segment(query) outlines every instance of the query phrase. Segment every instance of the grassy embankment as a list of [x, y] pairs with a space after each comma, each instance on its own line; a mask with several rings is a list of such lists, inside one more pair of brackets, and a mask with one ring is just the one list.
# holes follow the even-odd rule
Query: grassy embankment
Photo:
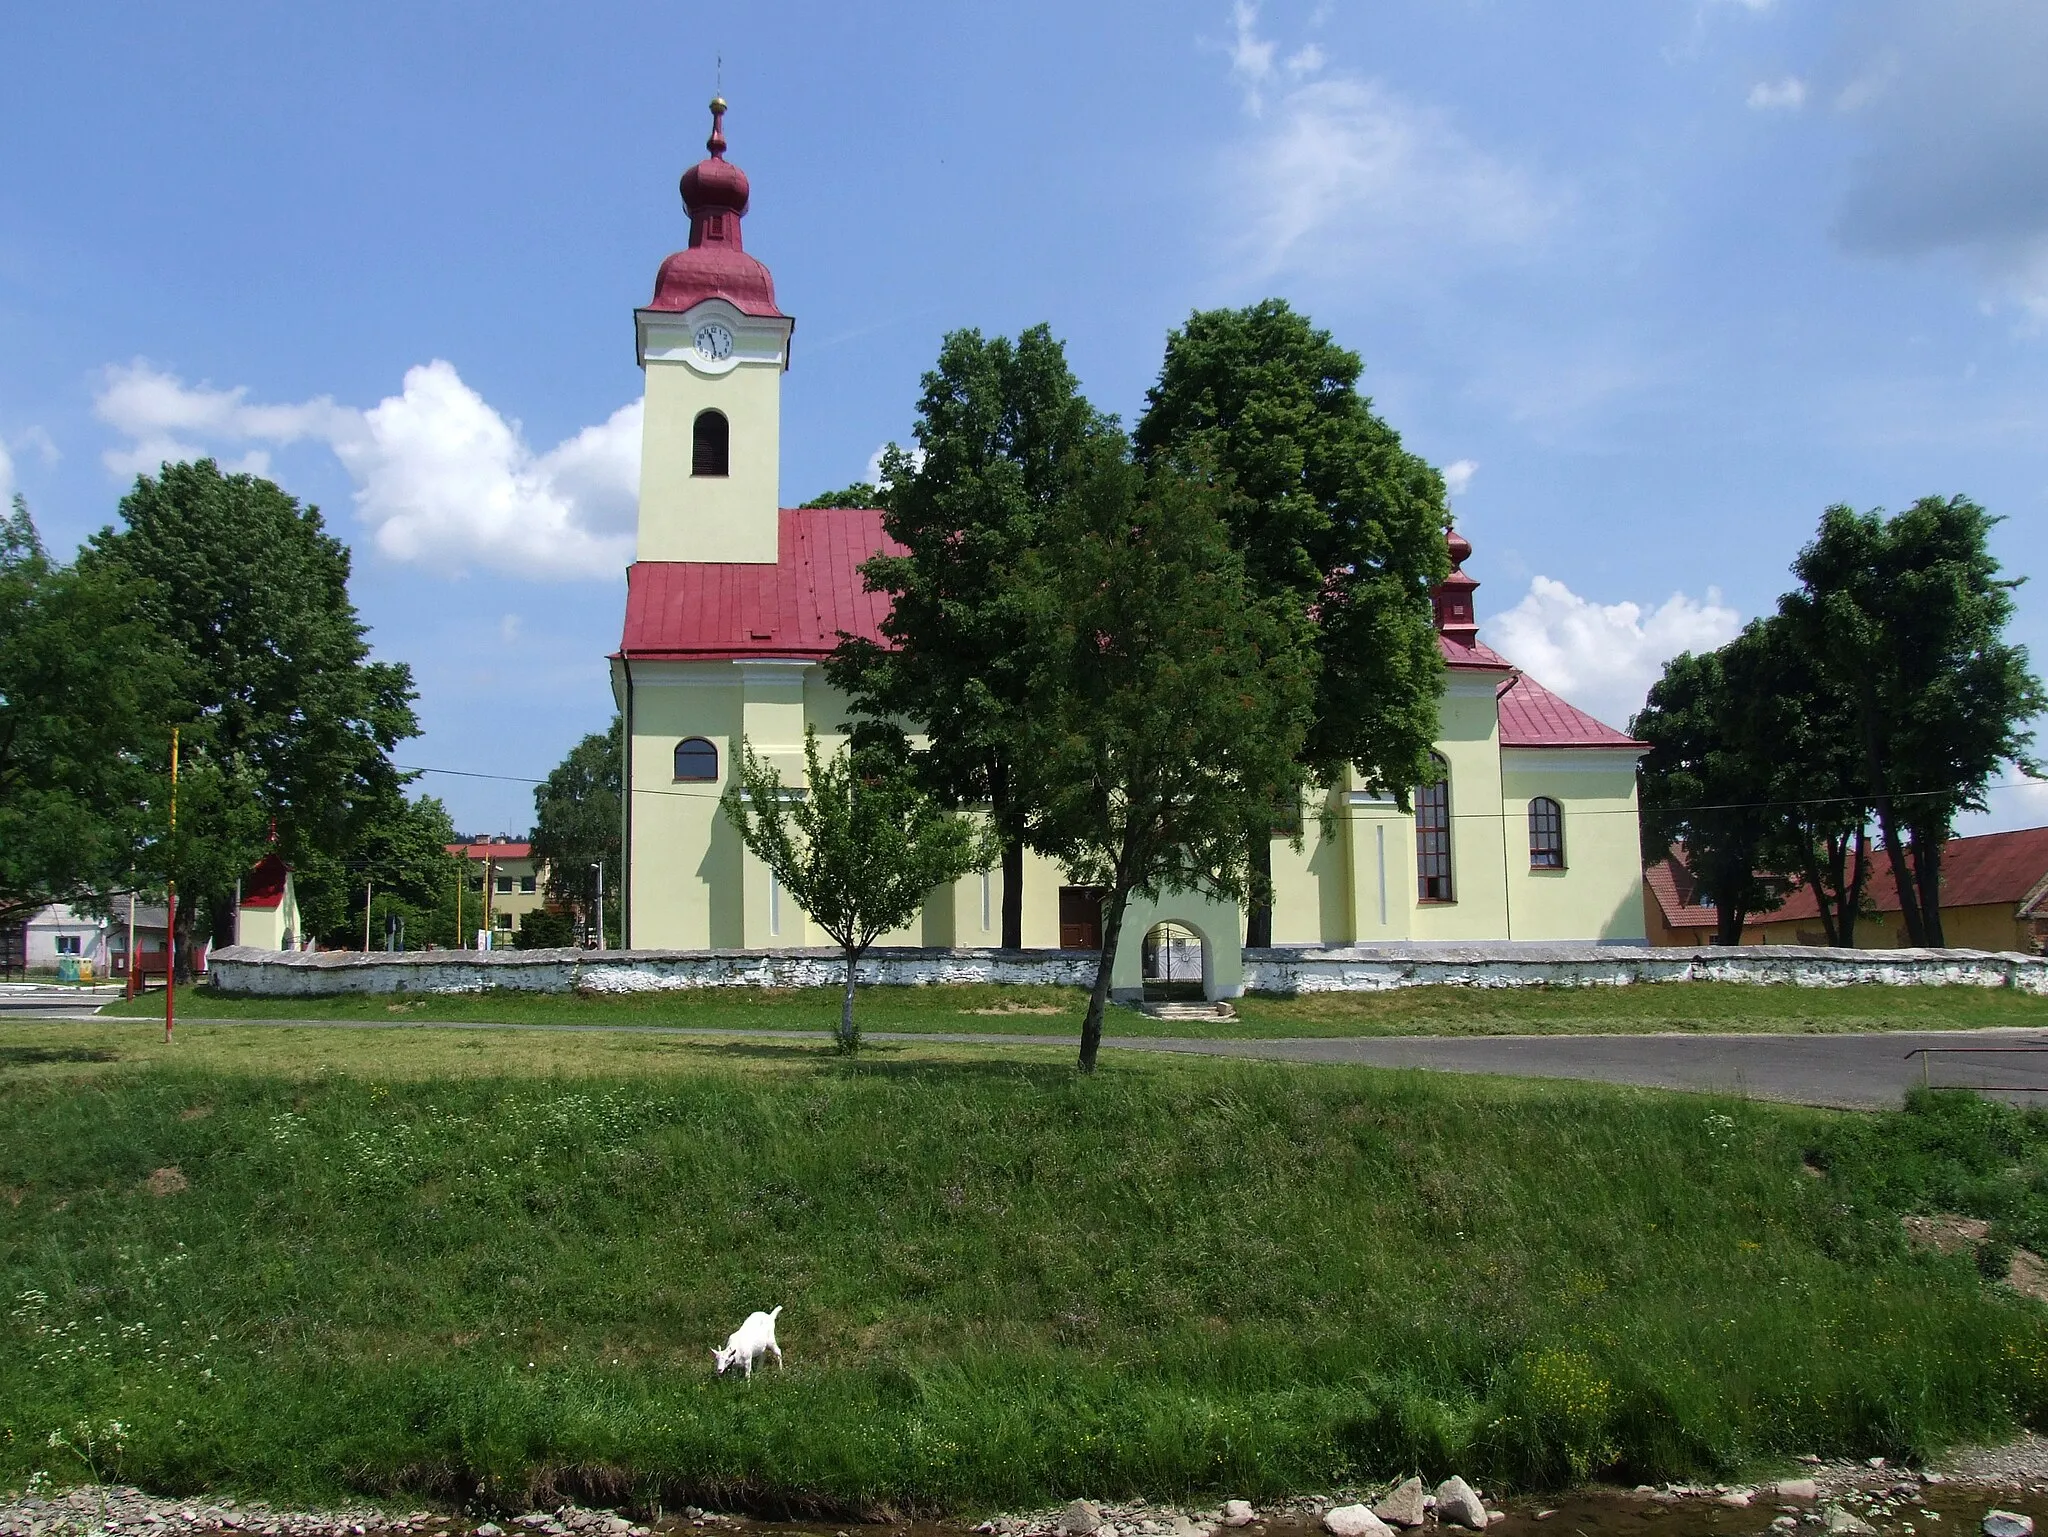
[[[1678, 983], [1622, 987], [1487, 989], [1437, 986], [1384, 992], [1238, 999], [1239, 1020], [1216, 1023], [1153, 1020], [1125, 1008], [1111, 1012], [1107, 1035], [1248, 1038], [1447, 1034], [1639, 1033], [1649, 1031], [1821, 1032], [2002, 1026], [2048, 1028], [2048, 999], [2004, 989], [1863, 986], [1823, 989], [1718, 983]], [[180, 992], [180, 1015], [189, 1018], [492, 1022], [541, 1025], [618, 1024], [701, 1030], [829, 1030], [837, 1021], [840, 997], [836, 988], [777, 991], [746, 988], [601, 997], [513, 992], [402, 998], [386, 995], [288, 999], [225, 996], [204, 985]], [[860, 990], [857, 1017], [868, 1030], [1078, 1035], [1087, 995], [1080, 988], [950, 986], [925, 988], [875, 987]], [[162, 998], [158, 995], [110, 1007], [116, 1016], [161, 1016]]]
[[[2048, 1238], [2048, 1119], [1950, 1096], [1862, 1118], [1687, 1095], [1277, 1064], [1125, 1059], [1083, 1081], [1060, 1048], [882, 1045], [850, 1064], [807, 1042], [692, 1044], [667, 1036], [190, 1027], [167, 1049], [148, 1024], [0, 1026], [0, 1487], [64, 1466], [46, 1438], [81, 1419], [129, 1427], [112, 1475], [165, 1489], [405, 1490], [524, 1503], [551, 1490], [804, 1508], [984, 1504], [1194, 1488], [1253, 1495], [1377, 1474], [1462, 1471], [1491, 1487], [1702, 1474], [1795, 1453], [1903, 1455], [2048, 1419], [2048, 1310], [1983, 1283], [1968, 1258], [1909, 1253], [1897, 1217], [1916, 1207], [1993, 1214], [2019, 1242]], [[788, 1372], [715, 1379], [708, 1351], [752, 1308], [779, 1304]]]

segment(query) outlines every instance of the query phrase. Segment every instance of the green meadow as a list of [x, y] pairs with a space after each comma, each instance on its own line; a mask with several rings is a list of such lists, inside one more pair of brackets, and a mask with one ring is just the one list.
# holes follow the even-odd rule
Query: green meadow
[[[50, 1432], [119, 1421], [102, 1472], [158, 1490], [460, 1498], [518, 1508], [554, 1494], [821, 1513], [989, 1509], [1077, 1494], [1272, 1494], [1421, 1469], [1508, 1489], [1728, 1474], [1804, 1454], [1903, 1457], [2048, 1421], [2048, 1310], [1984, 1279], [1971, 1258], [1912, 1251], [1900, 1215], [1947, 1210], [1992, 1218], [1999, 1240], [2048, 1247], [2048, 1118], [1945, 1094], [1875, 1116], [1590, 1086], [1228, 1061], [1111, 1059], [1083, 1080], [1065, 1047], [879, 1043], [851, 1061], [807, 1040], [699, 1043], [664, 1035], [186, 1026], [172, 1047], [149, 1022], [0, 1025], [0, 1485], [80, 1476]], [[718, 1378], [709, 1353], [751, 1310], [779, 1305], [788, 1370]]]

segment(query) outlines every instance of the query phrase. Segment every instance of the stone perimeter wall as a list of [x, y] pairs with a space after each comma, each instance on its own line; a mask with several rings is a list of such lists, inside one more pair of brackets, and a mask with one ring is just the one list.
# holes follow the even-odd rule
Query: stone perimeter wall
[[[1592, 944], [1462, 944], [1416, 942], [1367, 946], [1279, 947], [1244, 951], [1245, 990], [1286, 995], [1440, 985], [1485, 987], [1596, 986], [1695, 981], [1828, 987], [1858, 984], [2005, 987], [2048, 997], [2048, 958], [1964, 950], [1852, 951], [1800, 946], [1669, 948]], [[783, 988], [841, 985], [845, 974], [836, 950], [414, 952], [403, 954], [332, 952], [298, 954], [232, 946], [209, 956], [209, 973], [216, 986], [231, 993], [274, 997], [396, 993], [475, 993], [495, 989], [613, 994], [745, 986]], [[862, 961], [858, 976], [863, 984], [920, 986], [965, 983], [1092, 985], [1096, 961], [1092, 952], [878, 947]]]

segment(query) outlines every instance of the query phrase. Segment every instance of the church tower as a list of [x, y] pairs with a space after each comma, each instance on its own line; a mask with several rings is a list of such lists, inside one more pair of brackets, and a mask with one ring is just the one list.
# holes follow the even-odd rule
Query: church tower
[[685, 171], [679, 187], [690, 222], [688, 246], [662, 263], [651, 304], [635, 312], [637, 352], [646, 377], [636, 559], [643, 562], [776, 563], [778, 551], [780, 381], [788, 361], [793, 319], [778, 311], [769, 269], [743, 250], [741, 226], [751, 195], [746, 174], [725, 159], [724, 99], [714, 97], [707, 158]]

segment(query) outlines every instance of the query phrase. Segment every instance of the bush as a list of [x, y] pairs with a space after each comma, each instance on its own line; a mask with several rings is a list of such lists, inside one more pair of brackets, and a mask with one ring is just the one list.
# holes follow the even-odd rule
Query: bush
[[575, 946], [579, 941], [576, 923], [569, 913], [542, 907], [526, 914], [514, 936], [514, 947], [521, 950], [564, 948]]

